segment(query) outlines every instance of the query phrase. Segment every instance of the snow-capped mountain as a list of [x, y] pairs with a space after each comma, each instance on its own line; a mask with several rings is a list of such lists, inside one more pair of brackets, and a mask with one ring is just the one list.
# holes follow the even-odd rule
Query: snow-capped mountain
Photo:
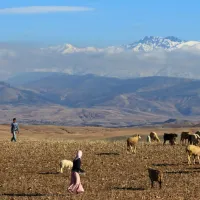
[[51, 46], [47, 48], [42, 48], [42, 50], [48, 50], [53, 52], [55, 51], [62, 54], [72, 53], [85, 52], [99, 52], [100, 50], [100, 49], [93, 47], [89, 47], [79, 48], [74, 46], [70, 44], [63, 44], [65, 45]]
[[159, 50], [172, 51], [177, 49], [181, 49], [185, 50], [192, 49], [200, 50], [200, 42], [196, 41], [185, 41], [173, 36], [163, 37], [146, 36], [142, 39], [133, 43], [127, 45], [115, 46], [111, 46], [104, 48], [90, 47], [86, 47], [82, 48], [74, 46], [70, 44], [59, 45], [57, 46], [53, 46], [46, 48], [42, 48], [43, 51], [56, 52], [61, 54], [80, 53], [120, 53], [125, 51], [142, 52], [150, 52], [155, 50]]
[[5, 45], [0, 43], [0, 79], [4, 80], [16, 72], [26, 71], [29, 72], [58, 72], [81, 75], [86, 74], [93, 74], [103, 76], [126, 78], [136, 77], [157, 76], [167, 76], [193, 78], [197, 78], [200, 79], [200, 70], [199, 66], [200, 60], [200, 41], [185, 41], [172, 36], [168, 37], [155, 37], [151, 36], [149, 37], [145, 37], [138, 41], [127, 45], [115, 46], [111, 46], [103, 48], [93, 47], [79, 47], [67, 44], [42, 48], [27, 46]]
[[147, 36], [142, 39], [138, 41], [128, 45], [123, 46], [126, 47], [124, 48], [134, 51], [142, 51], [147, 52], [159, 49], [168, 50], [166, 51], [171, 51], [177, 49], [179, 45], [180, 45], [186, 42], [186, 41], [180, 39], [173, 36], [169, 36], [164, 38], [162, 37], [157, 37], [151, 36], [149, 37]]
[[47, 48], [41, 48], [42, 51], [55, 52], [63, 54], [78, 53], [99, 53], [103, 52], [108, 53], [119, 53], [124, 51], [124, 48], [122, 47], [111, 46], [104, 48], [88, 47], [81, 48], [73, 46], [74, 45], [68, 44], [63, 44], [65, 45], [51, 46]]

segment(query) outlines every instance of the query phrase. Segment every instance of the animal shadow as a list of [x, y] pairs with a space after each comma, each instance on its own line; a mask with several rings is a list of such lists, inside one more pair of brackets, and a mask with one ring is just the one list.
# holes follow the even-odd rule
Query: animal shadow
[[191, 171], [187, 170], [180, 170], [176, 171], [167, 171], [164, 173], [171, 174], [188, 174], [196, 172], [200, 173], [200, 171], [194, 170], [189, 170]]
[[192, 170], [200, 170], [200, 167], [193, 167], [189, 168], [187, 168], [185, 169]]
[[167, 163], [164, 163], [160, 164], [151, 164], [154, 166], [158, 166], [162, 167], [163, 165], [163, 167], [170, 166], [178, 166], [178, 164], [171, 164]]
[[53, 175], [51, 174], [57, 175], [55, 174], [60, 174], [60, 172], [41, 172], [38, 174], [45, 175], [51, 175], [49, 174]]
[[107, 156], [112, 155], [121, 155], [119, 153], [113, 152], [108, 152], [104, 153], [101, 153], [95, 154], [99, 156], [104, 155], [109, 155]]
[[65, 196], [67, 195], [57, 194], [46, 194], [34, 193], [30, 194], [22, 193], [17, 194], [13, 193], [2, 193], [4, 194], [0, 194], [0, 196], [4, 196], [17, 197], [37, 197], [52, 196]]
[[141, 187], [136, 188], [130, 187], [114, 187], [111, 189], [116, 190], [125, 190], [138, 191], [142, 191], [146, 189]]

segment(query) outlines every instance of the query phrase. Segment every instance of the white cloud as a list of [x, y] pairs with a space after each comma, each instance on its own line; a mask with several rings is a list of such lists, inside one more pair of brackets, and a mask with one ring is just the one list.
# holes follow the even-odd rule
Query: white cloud
[[79, 52], [67, 54], [62, 54], [61, 52], [51, 51], [46, 51], [39, 48], [28, 46], [22, 48], [19, 43], [19, 46], [13, 45], [13, 49], [11, 43], [7, 48], [5, 44], [0, 44], [0, 81], [3, 80], [16, 73], [21, 73], [25, 71], [50, 72], [62, 72], [72, 74], [91, 74], [111, 76], [124, 78], [142, 76], [154, 76], [158, 75], [163, 76], [172, 76], [196, 78], [200, 78], [200, 70], [199, 66], [200, 60], [200, 54], [197, 53], [197, 50], [185, 50], [179, 49], [171, 52], [161, 51], [155, 51], [146, 53], [142, 52], [134, 52], [130, 51], [120, 52], [115, 52], [111, 53], [107, 51], [103, 52], [87, 53]]
[[66, 6], [32, 6], [30, 7], [22, 7], [10, 8], [6, 8], [0, 9], [0, 14], [33, 14], [44, 13], [67, 12], [74, 12], [87, 11], [91, 11], [95, 9], [93, 8], [88, 7], [84, 7]]
[[37, 68], [32, 71], [37, 72], [60, 72], [59, 69], [53, 68], [45, 68], [37, 69]]

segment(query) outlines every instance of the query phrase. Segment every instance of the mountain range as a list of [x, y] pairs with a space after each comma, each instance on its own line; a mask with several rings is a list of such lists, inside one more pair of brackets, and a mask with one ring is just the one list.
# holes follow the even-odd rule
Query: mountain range
[[163, 37], [146, 36], [142, 39], [133, 43], [127, 45], [111, 46], [103, 48], [93, 47], [77, 47], [70, 44], [65, 44], [61, 45], [44, 47], [27, 45], [0, 43], [0, 79], [5, 81], [10, 77], [23, 72], [57, 72], [75, 75], [80, 75], [93, 74], [98, 76], [122, 78], [130, 78], [154, 76], [159, 76], [178, 77], [200, 79], [200, 70], [199, 66], [200, 60], [200, 42], [196, 41], [186, 41], [173, 36]]
[[91, 75], [69, 75], [61, 73], [24, 73], [7, 81], [11, 84], [0, 82], [0, 107], [1, 111], [0, 118], [0, 123], [11, 119], [11, 109], [13, 114], [17, 114], [22, 122], [47, 124], [78, 125], [93, 125], [114, 127], [119, 126], [128, 126], [158, 122], [162, 122], [171, 118], [177, 118], [181, 120], [194, 120], [198, 121], [200, 114], [200, 81], [191, 79], [163, 77], [148, 77], [129, 79], [123, 79], [113, 78]]
[[121, 53], [125, 51], [142, 52], [150, 52], [156, 50], [162, 50], [171, 51], [179, 49], [191, 49], [200, 50], [200, 42], [198, 41], [190, 41], [182, 40], [174, 36], [162, 37], [147, 36], [142, 39], [133, 43], [127, 45], [115, 46], [111, 46], [103, 48], [89, 47], [80, 48], [72, 45], [73, 44], [67, 44], [55, 46], [51, 46], [47, 48], [41, 48], [41, 50], [45, 51], [54, 52], [62, 54], [79, 53], [98, 53], [102, 52], [107, 53]]

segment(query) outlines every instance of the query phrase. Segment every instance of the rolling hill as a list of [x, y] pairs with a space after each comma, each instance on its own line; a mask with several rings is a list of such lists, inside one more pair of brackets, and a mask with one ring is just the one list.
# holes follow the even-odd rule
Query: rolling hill
[[39, 93], [28, 90], [24, 90], [13, 87], [11, 85], [4, 82], [0, 82], [0, 104], [7, 104], [20, 105], [18, 104], [24, 105], [22, 104], [30, 105], [34, 105], [45, 104], [50, 103], [45, 97], [40, 94]]
[[[5, 106], [9, 104], [15, 105], [20, 103], [24, 110], [29, 110], [32, 114], [34, 109], [35, 111], [31, 117], [26, 114], [26, 121], [38, 122], [43, 123], [51, 123], [65, 125], [91, 125], [114, 126], [128, 126], [153, 122], [159, 122], [164, 121], [170, 118], [179, 118], [180, 120], [197, 120], [200, 115], [200, 81], [196, 80], [180, 78], [160, 77], [149, 77], [130, 79], [123, 79], [103, 77], [92, 75], [86, 75], [82, 76], [74, 75], [68, 75], [60, 73], [44, 74], [39, 73], [38, 77], [34, 73], [35, 79], [28, 80], [28, 73], [26, 81], [22, 83], [20, 78], [15, 77], [15, 85], [19, 85], [18, 89], [14, 88], [7, 84], [3, 83], [0, 95], [0, 103]], [[23, 119], [23, 114], [20, 115]], [[15, 109], [16, 113], [19, 111]]]

